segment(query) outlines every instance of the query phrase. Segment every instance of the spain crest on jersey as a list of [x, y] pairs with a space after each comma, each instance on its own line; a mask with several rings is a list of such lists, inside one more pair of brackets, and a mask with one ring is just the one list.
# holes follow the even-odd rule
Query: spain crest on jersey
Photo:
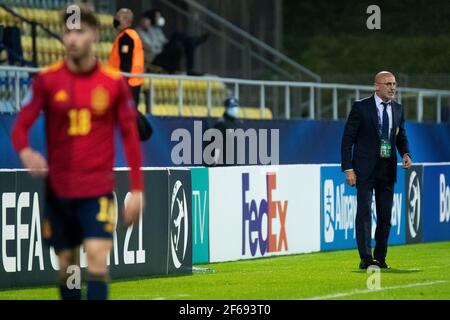
[[57, 102], [67, 102], [69, 98], [68, 94], [64, 89], [60, 89], [54, 96], [54, 101]]
[[102, 86], [98, 86], [92, 91], [91, 96], [91, 105], [95, 113], [100, 115], [103, 114], [108, 107], [109, 103], [109, 94], [107, 90]]

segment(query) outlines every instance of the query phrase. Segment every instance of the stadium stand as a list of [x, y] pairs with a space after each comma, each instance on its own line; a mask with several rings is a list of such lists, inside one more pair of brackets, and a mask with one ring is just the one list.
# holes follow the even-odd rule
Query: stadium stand
[[[212, 107], [210, 115], [208, 115], [207, 100], [207, 81], [197, 80], [183, 81], [183, 111], [181, 116], [196, 117], [221, 117], [224, 111], [222, 104], [228, 95], [226, 85], [218, 81], [211, 82], [212, 102]], [[61, 35], [63, 30], [60, 21], [59, 10], [50, 8], [61, 8], [69, 1], [15, 1], [11, 9], [21, 16], [31, 21], [37, 22], [56, 34]], [[154, 95], [151, 113], [156, 116], [180, 116], [178, 104], [178, 81], [169, 79], [154, 79]], [[38, 28], [36, 43], [37, 47], [37, 57], [38, 67], [43, 67], [59, 59], [63, 58], [64, 48], [60, 39], [50, 37], [44, 30]], [[32, 61], [32, 39], [31, 28], [29, 24], [12, 15], [0, 7], [0, 25], [20, 27], [21, 33], [21, 41], [24, 60]], [[97, 44], [95, 49], [98, 56], [102, 61], [107, 61], [116, 32], [111, 26], [112, 14], [98, 13], [101, 26], [101, 41]], [[4, 89], [0, 97], [0, 112], [11, 112], [14, 108], [13, 98], [14, 84], [14, 75], [3, 72], [0, 76], [0, 88]], [[262, 117], [259, 107], [242, 107], [240, 111], [240, 117], [248, 119], [272, 119], [273, 115], [270, 109], [266, 107]], [[146, 112], [150, 93], [150, 79], [146, 78], [140, 100], [139, 108], [140, 112]], [[30, 80], [21, 76], [21, 91], [25, 90]], [[6, 59], [6, 51], [0, 54], [0, 61]]]
[[[141, 111], [145, 108], [144, 97], [150, 90], [150, 81], [153, 81], [154, 91], [154, 101], [152, 105], [152, 114], [156, 116], [179, 116], [178, 99], [178, 80], [174, 79], [151, 79], [146, 78], [144, 82], [144, 92], [141, 98], [141, 103], [139, 107]], [[185, 80], [182, 82], [183, 88], [183, 116], [200, 117], [204, 117], [208, 116], [207, 101], [207, 81], [199, 80]], [[224, 111], [222, 104], [227, 96], [227, 89], [224, 83], [219, 81], [211, 81], [211, 91], [212, 107], [210, 116], [215, 117], [220, 117]], [[261, 118], [260, 108], [250, 107], [240, 107], [240, 117], [248, 119], [272, 119], [272, 113], [269, 108], [265, 108], [264, 116]]]

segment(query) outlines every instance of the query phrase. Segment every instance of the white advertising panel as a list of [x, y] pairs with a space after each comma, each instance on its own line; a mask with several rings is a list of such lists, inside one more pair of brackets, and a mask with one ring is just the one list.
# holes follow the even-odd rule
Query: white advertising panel
[[215, 262], [254, 258], [265, 256], [312, 252], [320, 250], [320, 165], [287, 165], [279, 166], [227, 167], [210, 169], [209, 173], [210, 195], [210, 261]]

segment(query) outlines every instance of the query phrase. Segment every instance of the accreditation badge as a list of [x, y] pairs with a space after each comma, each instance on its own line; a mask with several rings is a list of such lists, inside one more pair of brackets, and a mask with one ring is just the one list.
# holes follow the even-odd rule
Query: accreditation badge
[[380, 150], [380, 157], [383, 158], [390, 158], [391, 156], [391, 144], [389, 140], [385, 139], [381, 139]]

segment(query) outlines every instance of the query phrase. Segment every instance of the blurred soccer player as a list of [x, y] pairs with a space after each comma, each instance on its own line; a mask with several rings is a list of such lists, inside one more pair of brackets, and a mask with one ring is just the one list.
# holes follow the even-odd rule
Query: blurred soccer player
[[[120, 130], [128, 163], [131, 168], [131, 196], [124, 212], [125, 225], [138, 221], [142, 200], [141, 154], [136, 125], [136, 110], [128, 85], [119, 73], [100, 63], [94, 56], [93, 47], [98, 38], [99, 22], [90, 7], [80, 5], [81, 17], [79, 27], [72, 30], [67, 22], [72, 17], [64, 11], [63, 20], [65, 31], [63, 38], [67, 57], [42, 71], [35, 77], [30, 90], [24, 100], [12, 133], [13, 143], [25, 168], [34, 176], [45, 176], [48, 172], [45, 217], [43, 224], [43, 236], [47, 244], [54, 247], [59, 259], [59, 286], [62, 299], [81, 299], [81, 290], [67, 287], [67, 267], [78, 263], [77, 249], [82, 243], [87, 253], [88, 270], [87, 299], [106, 299], [108, 295], [108, 268], [106, 264], [107, 256], [112, 246], [112, 235], [116, 222], [116, 210], [113, 198], [114, 128], [117, 123]], [[28, 131], [42, 110], [45, 117], [48, 161], [28, 145]]]

